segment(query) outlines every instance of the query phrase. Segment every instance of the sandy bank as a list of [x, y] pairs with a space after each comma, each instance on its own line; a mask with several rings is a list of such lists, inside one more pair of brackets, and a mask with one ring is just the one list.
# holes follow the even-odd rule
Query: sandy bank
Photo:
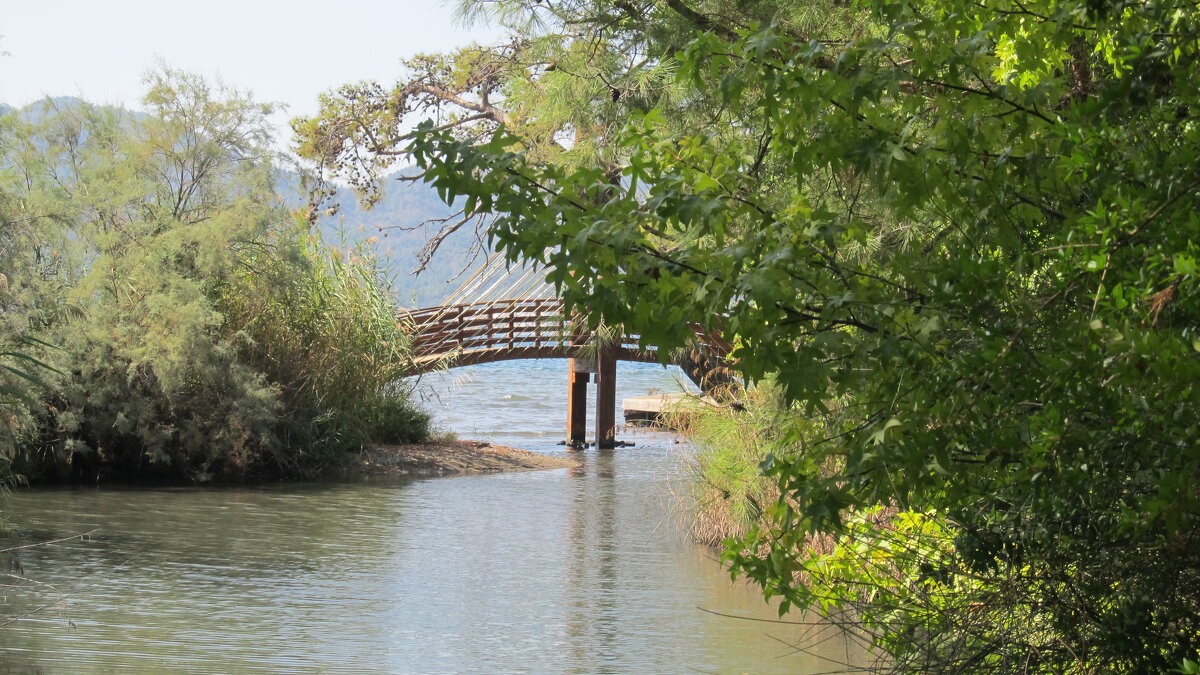
[[376, 445], [362, 453], [345, 468], [347, 473], [365, 475], [409, 475], [420, 476], [534, 470], [577, 467], [578, 463], [568, 459], [544, 455], [514, 448], [475, 441], [455, 441], [451, 442], [404, 445]]

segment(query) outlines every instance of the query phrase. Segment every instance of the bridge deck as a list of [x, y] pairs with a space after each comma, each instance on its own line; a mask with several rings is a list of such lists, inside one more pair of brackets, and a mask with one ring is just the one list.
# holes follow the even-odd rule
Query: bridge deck
[[[422, 309], [400, 314], [400, 321], [409, 323], [413, 349], [413, 374], [445, 368], [517, 359], [538, 358], [573, 358], [586, 355], [594, 337], [580, 317], [566, 317], [559, 299], [531, 299], [488, 302]], [[640, 349], [637, 335], [624, 335], [619, 345], [614, 345], [614, 356], [619, 360], [660, 363], [658, 351]], [[724, 356], [731, 347], [723, 340], [696, 327], [697, 342], [705, 349]]]
[[[660, 362], [657, 350], [640, 348], [638, 335], [623, 335], [618, 344], [599, 347], [581, 317], [565, 315], [561, 301], [555, 298], [496, 301], [428, 308], [400, 314], [398, 320], [407, 325], [413, 348], [412, 374], [460, 366], [526, 358], [561, 358], [584, 359], [592, 362], [590, 368], [579, 368], [580, 364], [572, 361], [568, 382], [567, 443], [578, 444], [584, 442], [585, 406], [590, 371], [597, 373], [596, 442], [602, 447], [614, 447], [615, 421], [616, 361]], [[703, 387], [703, 364], [707, 357], [725, 358], [732, 347], [720, 337], [693, 325], [696, 338], [696, 353], [686, 357], [685, 373]]]

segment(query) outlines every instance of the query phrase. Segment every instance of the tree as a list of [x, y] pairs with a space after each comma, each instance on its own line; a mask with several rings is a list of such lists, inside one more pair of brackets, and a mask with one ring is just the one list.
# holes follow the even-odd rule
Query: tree
[[394, 318], [394, 304], [369, 257], [358, 251], [334, 252], [294, 218], [278, 193], [266, 117], [273, 108], [195, 76], [164, 68], [148, 75], [147, 114], [136, 115], [79, 101], [45, 101], [26, 111], [3, 157], [3, 177], [15, 198], [0, 204], [1, 217], [28, 224], [32, 234], [10, 256], [53, 261], [55, 268], [43, 273], [33, 264], [11, 270], [24, 294], [5, 316], [15, 336], [30, 331], [58, 347], [41, 355], [58, 371], [13, 417], [20, 428], [14, 452], [18, 469], [42, 478], [58, 472], [77, 479], [158, 477], [197, 480], [262, 473], [310, 476], [341, 453], [382, 437], [422, 436], [427, 419], [409, 406], [400, 379], [408, 344]]
[[[539, 152], [517, 125], [468, 139], [430, 122], [419, 128], [408, 149], [447, 200], [463, 199], [468, 213], [488, 214], [492, 243], [510, 257], [544, 264], [567, 304], [605, 322], [624, 325], [664, 351], [685, 345], [694, 321], [736, 337], [735, 365], [747, 378], [776, 380], [784, 400], [763, 470], [779, 485], [780, 499], [765, 510], [762, 525], [728, 547], [727, 561], [788, 606], [852, 607], [891, 668], [924, 672], [1164, 672], [1200, 650], [1199, 438], [1195, 421], [1200, 355], [1196, 305], [1198, 74], [1200, 12], [1187, 3], [985, 2], [862, 2], [845, 9], [846, 22], [808, 32], [784, 17], [774, 23], [728, 20], [717, 2], [696, 8], [666, 0], [661, 3], [549, 3], [561, 15], [595, 28], [605, 16], [642, 16], [604, 46], [633, 35], [671, 77], [674, 99], [708, 121], [682, 123], [665, 101], [616, 111], [610, 146], [569, 159]], [[659, 39], [644, 27], [661, 15], [690, 23], [695, 31], [680, 43]], [[340, 148], [363, 148], [349, 135]]]
[[[515, 33], [508, 42], [495, 46], [472, 46], [444, 55], [420, 55], [406, 61], [403, 77], [392, 87], [373, 82], [343, 85], [336, 93], [322, 95], [322, 110], [316, 117], [294, 120], [297, 153], [315, 162], [318, 176], [350, 182], [368, 207], [378, 200], [382, 176], [412, 160], [409, 148], [415, 121], [433, 116], [437, 128], [474, 143], [502, 129], [519, 141], [526, 156], [552, 163], [588, 167], [603, 166], [614, 181], [625, 161], [614, 139], [630, 116], [658, 108], [675, 128], [713, 127], [712, 110], [722, 107], [715, 93], [686, 86], [675, 78], [676, 63], [670, 55], [696, 31], [715, 24], [741, 28], [755, 21], [783, 21], [793, 33], [819, 29], [848, 34], [860, 28], [863, 13], [830, 3], [792, 8], [761, 0], [723, 8], [719, 15], [700, 15], [682, 3], [626, 2], [540, 3], [521, 0], [490, 3], [466, 1], [459, 7], [467, 17], [484, 13], [508, 23]], [[421, 259], [428, 262], [446, 236], [472, 223], [486, 232], [488, 214], [466, 210], [457, 202], [458, 212], [442, 222]], [[332, 197], [333, 187], [327, 180], [313, 184], [314, 204], [309, 216], [315, 218], [322, 201]], [[420, 180], [419, 172], [396, 176], [400, 180]]]

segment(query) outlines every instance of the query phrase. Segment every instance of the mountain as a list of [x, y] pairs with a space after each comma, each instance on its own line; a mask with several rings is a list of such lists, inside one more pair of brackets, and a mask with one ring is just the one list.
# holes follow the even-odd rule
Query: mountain
[[[437, 224], [421, 227], [426, 220], [449, 217], [454, 212], [440, 200], [433, 189], [422, 184], [397, 180], [405, 173], [399, 172], [387, 179], [382, 199], [369, 211], [361, 208], [355, 195], [349, 190], [340, 190], [335, 199], [339, 206], [335, 215], [320, 218], [318, 227], [323, 239], [331, 245], [346, 247], [366, 243], [375, 254], [387, 279], [391, 282], [399, 304], [408, 307], [422, 307], [436, 305], [455, 290], [469, 274], [463, 275], [464, 270], [480, 264], [485, 256], [472, 254], [480, 248], [474, 229], [467, 228], [447, 238], [439, 248], [438, 253], [420, 274], [412, 274], [419, 266], [418, 254], [437, 230]], [[23, 121], [35, 124], [56, 110], [68, 110], [87, 102], [75, 97], [47, 97], [17, 109], [0, 102], [0, 115], [16, 112]], [[279, 174], [279, 190], [288, 202], [298, 207], [305, 203], [298, 174], [282, 168]], [[122, 112], [138, 118], [146, 113], [136, 111]]]
[[365, 243], [371, 247], [394, 288], [399, 304], [408, 307], [426, 307], [438, 304], [454, 291], [487, 257], [474, 229], [468, 226], [446, 238], [429, 264], [418, 274], [413, 274], [419, 267], [418, 254], [438, 229], [438, 223], [422, 224], [433, 219], [446, 219], [455, 211], [444, 204], [433, 189], [423, 184], [397, 180], [401, 174], [395, 174], [386, 181], [382, 198], [370, 210], [362, 209], [354, 193], [343, 189], [334, 197], [339, 206], [335, 215], [322, 217], [318, 222], [322, 236], [328, 244], [344, 246]]

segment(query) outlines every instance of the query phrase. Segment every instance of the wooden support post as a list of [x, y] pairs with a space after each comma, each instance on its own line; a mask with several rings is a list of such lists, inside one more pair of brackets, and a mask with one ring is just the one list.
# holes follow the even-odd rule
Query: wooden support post
[[597, 351], [597, 362], [596, 366], [597, 382], [596, 443], [599, 448], [615, 448], [616, 369], [616, 349], [612, 346], [601, 346]]
[[583, 364], [579, 364], [573, 357], [569, 362], [567, 421], [567, 436], [566, 441], [568, 445], [583, 445], [586, 440], [586, 411], [588, 383], [590, 378], [589, 373]]

